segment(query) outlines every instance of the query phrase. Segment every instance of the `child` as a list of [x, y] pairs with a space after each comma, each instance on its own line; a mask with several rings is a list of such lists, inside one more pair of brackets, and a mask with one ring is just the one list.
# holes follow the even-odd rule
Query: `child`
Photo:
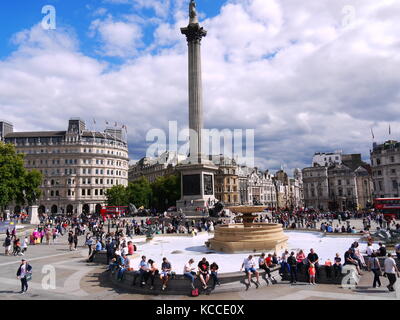
[[316, 271], [315, 266], [312, 262], [309, 267], [309, 271], [308, 269], [309, 275], [309, 280], [310, 284], [314, 285], [316, 284], [315, 281], [315, 277]]
[[27, 236], [26, 235], [22, 245], [22, 253], [20, 254], [24, 255], [24, 254], [27, 250], [29, 241]]

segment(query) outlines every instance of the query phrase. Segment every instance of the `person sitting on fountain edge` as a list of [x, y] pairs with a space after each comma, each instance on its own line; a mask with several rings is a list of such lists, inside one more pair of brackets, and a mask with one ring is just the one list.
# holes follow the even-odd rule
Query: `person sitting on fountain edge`
[[251, 278], [252, 274], [255, 274], [256, 276], [257, 281], [256, 282], [257, 288], [260, 284], [259, 279], [259, 274], [255, 267], [256, 265], [252, 255], [249, 255], [248, 258], [244, 259], [244, 260], [240, 269], [240, 271], [242, 271], [244, 267], [248, 280], [248, 285], [250, 288], [251, 284]]

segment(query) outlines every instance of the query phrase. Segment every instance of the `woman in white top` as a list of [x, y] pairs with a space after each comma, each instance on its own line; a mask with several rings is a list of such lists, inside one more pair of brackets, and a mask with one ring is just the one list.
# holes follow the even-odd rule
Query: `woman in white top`
[[196, 279], [196, 274], [194, 270], [197, 268], [193, 267], [194, 260], [192, 259], [190, 259], [184, 266], [184, 268], [183, 273], [184, 277], [188, 278], [191, 282], [192, 289], [195, 289], [194, 285], [195, 277]]

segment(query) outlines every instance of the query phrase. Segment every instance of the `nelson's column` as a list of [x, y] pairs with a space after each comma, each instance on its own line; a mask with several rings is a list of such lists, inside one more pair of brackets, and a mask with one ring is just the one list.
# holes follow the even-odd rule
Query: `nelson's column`
[[189, 7], [189, 24], [186, 28], [181, 28], [181, 32], [186, 36], [188, 44], [189, 107], [190, 153], [187, 162], [176, 167], [181, 173], [181, 183], [182, 195], [181, 200], [177, 201], [177, 208], [182, 210], [187, 217], [194, 216], [202, 216], [202, 210], [210, 207], [214, 205], [216, 201], [214, 194], [214, 172], [218, 169], [215, 165], [205, 157], [202, 151], [203, 110], [202, 85], [201, 58], [201, 39], [207, 35], [207, 31], [200, 26], [197, 15], [195, 1], [191, 0]]

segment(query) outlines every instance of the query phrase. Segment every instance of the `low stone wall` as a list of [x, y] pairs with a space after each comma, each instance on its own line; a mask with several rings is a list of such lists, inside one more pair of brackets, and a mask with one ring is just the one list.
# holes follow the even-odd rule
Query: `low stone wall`
[[107, 264], [107, 254], [106, 250], [102, 250], [102, 251], [96, 253], [93, 260], [93, 263], [102, 264]]
[[[143, 287], [140, 286], [140, 277], [135, 272], [129, 271], [125, 271], [121, 280], [117, 279], [118, 271], [111, 272], [109, 270], [111, 282], [117, 287], [127, 290], [132, 293], [140, 294], [163, 295], [190, 295], [192, 289], [190, 280], [189, 280], [182, 275], [176, 275], [171, 279], [169, 280], [167, 289], [164, 291], [161, 290], [162, 282], [159, 277], [159, 275], [155, 278], [153, 291], [150, 288], [150, 279], [148, 279], [147, 284]], [[244, 272], [236, 272], [232, 273], [224, 273], [218, 275], [221, 285], [211, 289], [213, 282], [211, 278], [208, 283], [210, 288], [206, 290], [202, 289], [202, 285], [198, 276], [194, 284], [196, 288], [199, 288], [200, 293], [209, 294], [213, 292], [217, 293], [220, 292], [231, 292], [247, 290], [248, 286], [244, 280], [247, 278]], [[265, 270], [259, 270], [261, 286], [266, 286], [265, 274]], [[272, 275], [275, 277], [279, 277], [277, 268], [271, 270]], [[255, 277], [253, 274], [253, 282], [255, 281]], [[136, 276], [136, 284], [133, 285]], [[255, 284], [251, 285], [255, 288]]]
[[305, 229], [301, 228], [295, 229], [288, 228], [290, 229], [284, 229], [284, 232], [299, 232], [318, 233], [325, 235], [323, 236], [336, 237], [349, 237], [360, 238], [365, 236], [365, 234], [361, 233], [333, 233], [324, 232], [319, 229]]

